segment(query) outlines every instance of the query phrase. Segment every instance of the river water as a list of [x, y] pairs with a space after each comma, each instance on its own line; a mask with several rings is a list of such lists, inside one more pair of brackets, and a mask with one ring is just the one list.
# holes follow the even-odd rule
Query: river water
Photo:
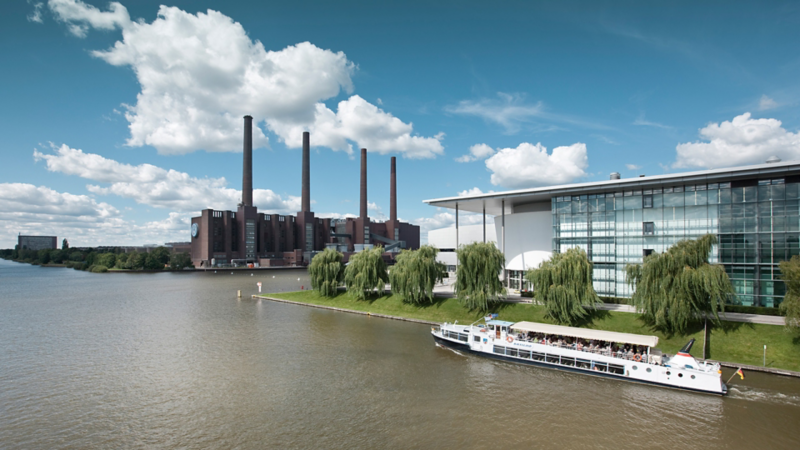
[[251, 299], [260, 280], [265, 292], [295, 290], [309, 285], [304, 271], [277, 271], [140, 274], [93, 274], [58, 268], [42, 268], [0, 260], [0, 447], [5, 449], [72, 448], [339, 448], [351, 449], [471, 448], [800, 448], [800, 380], [754, 373], [733, 381], [729, 397], [721, 398], [492, 361], [435, 347], [428, 326]]

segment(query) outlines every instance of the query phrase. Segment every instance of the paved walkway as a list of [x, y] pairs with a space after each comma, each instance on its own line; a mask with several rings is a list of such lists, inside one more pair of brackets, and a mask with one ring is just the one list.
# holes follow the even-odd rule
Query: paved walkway
[[[783, 326], [785, 324], [784, 317], [780, 316], [774, 316], [726, 312], [721, 318], [726, 321]], [[635, 313], [635, 309], [632, 305], [604, 303], [597, 308], [601, 310]], [[454, 295], [454, 287], [451, 283], [434, 286], [434, 293], [441, 296], [450, 297]], [[532, 303], [532, 298], [522, 297], [518, 294], [509, 294], [506, 301], [513, 303]]]

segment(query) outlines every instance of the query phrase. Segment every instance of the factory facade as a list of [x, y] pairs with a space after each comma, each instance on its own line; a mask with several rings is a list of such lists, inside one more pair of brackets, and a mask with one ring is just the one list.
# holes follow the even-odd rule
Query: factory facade
[[252, 117], [245, 116], [242, 201], [236, 211], [203, 210], [200, 216], [192, 218], [191, 233], [191, 252], [194, 265], [199, 268], [226, 265], [249, 264], [263, 266], [301, 266], [309, 263], [315, 253], [330, 247], [348, 254], [378, 245], [384, 247], [387, 252], [396, 252], [403, 248], [414, 249], [419, 247], [419, 226], [398, 221], [396, 203], [396, 157], [391, 157], [390, 186], [390, 219], [384, 222], [371, 221], [367, 213], [367, 149], [361, 149], [361, 171], [360, 214], [358, 218], [336, 219], [316, 217], [310, 208], [310, 136], [308, 132], [303, 132], [301, 210], [294, 215], [284, 215], [259, 213], [253, 202], [252, 171]]
[[744, 167], [625, 179], [614, 173], [611, 180], [470, 196], [426, 200], [433, 206], [494, 215], [496, 234], [499, 246], [506, 256], [506, 275], [510, 288], [525, 288], [524, 271], [536, 267], [553, 252], [562, 252], [571, 247], [580, 247], [586, 251], [594, 266], [593, 276], [595, 289], [601, 296], [630, 297], [633, 293], [625, 278], [625, 265], [642, 262], [645, 255], [655, 252], [661, 253], [680, 240], [691, 239], [710, 233], [719, 238], [710, 255], [710, 262], [724, 265], [737, 294], [735, 302], [743, 305], [775, 307], [782, 301], [786, 288], [780, 276], [779, 263], [800, 253], [800, 162], [774, 162]]
[[32, 250], [53, 249], [57, 248], [57, 236], [38, 236], [18, 235], [18, 241], [17, 248], [21, 250], [23, 249]]

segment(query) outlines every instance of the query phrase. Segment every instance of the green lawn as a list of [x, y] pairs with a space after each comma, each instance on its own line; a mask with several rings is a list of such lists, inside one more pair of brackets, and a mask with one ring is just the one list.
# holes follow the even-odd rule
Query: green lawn
[[[762, 365], [763, 345], [767, 345], [767, 366], [800, 372], [800, 335], [786, 331], [782, 326], [728, 322], [723, 322], [723, 326], [711, 330], [708, 357], [715, 360], [754, 365]], [[433, 305], [415, 306], [404, 303], [399, 297], [391, 295], [376, 297], [366, 301], [358, 301], [343, 293], [334, 298], [321, 297], [315, 290], [264, 295], [299, 302], [381, 314], [439, 322], [452, 322], [457, 320], [461, 323], [469, 324], [481, 318], [484, 314], [465, 310], [455, 298], [437, 298]], [[668, 337], [643, 323], [637, 314], [621, 312], [597, 311], [585, 327], [594, 329], [659, 336], [659, 348], [668, 353], [676, 353], [692, 336], [698, 340], [692, 352], [697, 357], [702, 356], [702, 326], [696, 327], [690, 334]], [[544, 317], [542, 306], [527, 304], [501, 303], [491, 311], [499, 314], [500, 319], [514, 322], [525, 321], [553, 323]]]

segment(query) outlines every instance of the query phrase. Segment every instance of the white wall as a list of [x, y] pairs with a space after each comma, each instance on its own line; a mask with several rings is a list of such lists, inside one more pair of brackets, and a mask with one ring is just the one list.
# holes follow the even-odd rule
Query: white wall
[[[551, 210], [543, 211], [509, 214], [505, 216], [505, 256], [507, 263], [515, 257], [525, 252], [532, 251], [552, 251], [552, 241], [553, 227]], [[496, 236], [498, 236], [498, 247], [502, 250], [501, 234], [502, 219], [498, 216], [495, 221]]]
[[[428, 244], [439, 249], [450, 249], [454, 250], [456, 247], [456, 227], [451, 227], [428, 231]], [[459, 226], [458, 231], [458, 241], [459, 245], [464, 245], [476, 242], [483, 242], [483, 224], [475, 225]], [[455, 251], [449, 252], [440, 252], [437, 256], [437, 260], [448, 266], [455, 266], [457, 259]], [[486, 241], [495, 243], [497, 246], [496, 229], [492, 224], [486, 224]]]

